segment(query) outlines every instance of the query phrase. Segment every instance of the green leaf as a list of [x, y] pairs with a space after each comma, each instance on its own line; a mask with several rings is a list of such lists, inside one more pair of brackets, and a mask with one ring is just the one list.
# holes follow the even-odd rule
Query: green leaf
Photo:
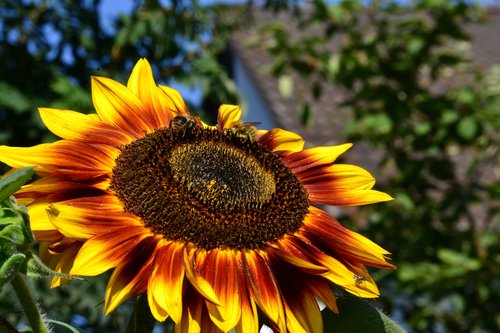
[[463, 270], [472, 270], [470, 271], [478, 270], [481, 266], [480, 261], [476, 259], [470, 258], [462, 253], [448, 249], [439, 249], [437, 253], [438, 258], [443, 262], [453, 267], [459, 267]]
[[31, 178], [34, 172], [34, 167], [28, 167], [26, 168], [18, 169], [13, 172], [3, 176], [0, 180], [0, 203], [6, 199], [17, 191], [23, 185]]
[[476, 135], [478, 131], [478, 124], [476, 120], [471, 117], [465, 117], [460, 120], [458, 124], [457, 131], [459, 136], [466, 140], [472, 140]]
[[0, 106], [8, 108], [13, 110], [19, 113], [29, 110], [31, 107], [31, 100], [17, 89], [16, 87], [5, 82], [1, 81], [0, 84]]
[[357, 298], [346, 298], [342, 297], [337, 300], [337, 304], [339, 309], [339, 315], [327, 310], [322, 311], [324, 322], [324, 332], [337, 332], [364, 333], [368, 332], [373, 333], [404, 333], [405, 331], [397, 324], [380, 310], [372, 306], [365, 300]]
[[[25, 240], [25, 235], [22, 228], [22, 225], [12, 224], [0, 224], [0, 243], [3, 247], [6, 242], [13, 243], [11, 244], [18, 246], [22, 246]], [[3, 251], [4, 247], [1, 248], [0, 253], [4, 252]]]

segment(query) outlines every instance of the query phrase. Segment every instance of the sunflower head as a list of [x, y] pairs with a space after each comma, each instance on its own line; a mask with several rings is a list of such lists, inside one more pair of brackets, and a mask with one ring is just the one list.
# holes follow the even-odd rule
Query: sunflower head
[[[61, 137], [60, 141], [27, 148], [0, 146], [0, 160], [16, 168], [34, 165], [40, 178], [19, 190], [16, 196], [27, 206], [43, 260], [59, 272], [91, 276], [113, 269], [106, 293], [105, 313], [112, 311], [126, 299], [147, 292], [149, 305], [155, 318], [162, 321], [170, 316], [179, 329], [190, 332], [234, 329], [243, 333], [259, 332], [258, 312], [264, 313], [272, 327], [283, 331], [322, 332], [320, 311], [316, 299], [323, 301], [331, 310], [336, 311], [334, 290], [343, 290], [361, 297], [378, 297], [378, 290], [365, 267], [394, 268], [387, 261], [388, 252], [362, 236], [344, 227], [318, 205], [359, 205], [389, 200], [390, 196], [372, 189], [375, 181], [367, 171], [356, 166], [335, 163], [338, 156], [350, 148], [350, 144], [303, 149], [304, 140], [297, 134], [280, 129], [256, 130], [256, 123], [242, 122], [240, 108], [232, 105], [221, 105], [216, 126], [207, 125], [197, 116], [189, 113], [180, 95], [174, 89], [156, 85], [148, 62], [142, 58], [136, 65], [126, 86], [107, 78], [93, 77], [92, 94], [96, 114], [85, 115], [74, 111], [40, 108], [43, 121], [52, 132]], [[53, 287], [65, 281], [55, 278]]]

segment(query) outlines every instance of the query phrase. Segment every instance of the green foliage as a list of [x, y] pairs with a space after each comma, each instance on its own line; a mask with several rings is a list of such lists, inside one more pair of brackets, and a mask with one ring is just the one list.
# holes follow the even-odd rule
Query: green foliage
[[[500, 241], [500, 217], [498, 204], [499, 186], [494, 176], [498, 171], [499, 160], [500, 78], [498, 66], [486, 71], [474, 66], [464, 46], [468, 41], [465, 24], [483, 19], [484, 10], [465, 1], [437, 1], [423, 0], [404, 5], [397, 1], [374, 1], [365, 6], [359, 1], [351, 0], [328, 6], [324, 1], [315, 1], [311, 9], [295, 15], [297, 27], [320, 26], [324, 32], [310, 36], [305, 29], [298, 38], [290, 38], [287, 27], [275, 22], [262, 29], [261, 33], [273, 37], [266, 47], [275, 59], [269, 70], [279, 77], [292, 70], [304, 80], [320, 76], [319, 85], [333, 84], [349, 94], [346, 103], [337, 107], [351, 110], [353, 122], [346, 127], [346, 135], [353, 141], [367, 140], [381, 153], [379, 171], [387, 179], [382, 189], [396, 196], [395, 203], [367, 207], [370, 224], [363, 232], [393, 252], [393, 260], [399, 269], [384, 276], [380, 281], [384, 301], [394, 310], [403, 313], [405, 320], [415, 331], [424, 332], [446, 331], [453, 332], [494, 332], [499, 330], [500, 320], [496, 308], [500, 301], [499, 247]], [[334, 37], [343, 39], [343, 43], [333, 54], [330, 47]], [[300, 105], [307, 120], [318, 111]], [[313, 88], [310, 96], [321, 97], [321, 89]]]
[[375, 333], [379, 332], [392, 333], [404, 333], [405, 331], [380, 310], [368, 303], [366, 300], [352, 297], [342, 297], [337, 300], [337, 304], [339, 308], [339, 314], [335, 314], [330, 311], [323, 311], [324, 324], [325, 328], [332, 328], [337, 332], [364, 333], [368, 332]]
[[36, 107], [49, 107], [69, 109], [84, 112], [93, 112], [90, 95], [90, 75], [99, 75], [120, 78], [124, 84], [134, 63], [141, 57], [146, 57], [153, 66], [157, 80], [166, 85], [174, 81], [191, 86], [203, 84], [203, 105], [190, 105], [190, 109], [211, 119], [215, 117], [220, 102], [237, 103], [238, 97], [234, 84], [229, 77], [223, 60], [231, 31], [248, 21], [245, 7], [232, 7], [221, 5], [199, 6], [196, 0], [185, 2], [172, 1], [169, 6], [161, 5], [159, 1], [135, 1], [135, 8], [130, 16], [122, 15], [112, 25], [113, 31], [104, 30], [98, 10], [101, 1], [53, 1], [34, 2], [7, 0], [0, 5], [0, 20], [2, 24], [0, 31], [0, 60], [2, 64], [0, 71], [0, 143], [18, 146], [29, 146], [56, 139], [43, 126], [36, 111]]
[[25, 207], [18, 205], [14, 199], [9, 197], [30, 179], [33, 173], [33, 168], [24, 168], [16, 171], [4, 177], [0, 178], [0, 289], [13, 278], [16, 273], [20, 270], [29, 254], [29, 248], [33, 245], [34, 241], [31, 231], [29, 228], [28, 217]]

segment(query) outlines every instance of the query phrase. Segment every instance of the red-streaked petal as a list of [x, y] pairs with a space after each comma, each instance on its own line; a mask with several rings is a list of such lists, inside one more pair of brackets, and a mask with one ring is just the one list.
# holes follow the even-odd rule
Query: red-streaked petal
[[249, 281], [251, 286], [250, 291], [251, 296], [259, 307], [270, 320], [278, 327], [281, 332], [286, 332], [286, 319], [279, 289], [272, 271], [268, 263], [266, 254], [262, 252], [251, 251], [244, 253], [244, 268], [247, 275], [247, 281]]
[[327, 280], [319, 277], [310, 276], [304, 281], [307, 286], [329, 309], [335, 313], [339, 313], [336, 301], [336, 297], [332, 289]]
[[115, 159], [118, 155], [118, 150], [109, 146], [103, 145], [92, 145], [74, 141], [62, 140], [48, 144], [42, 144], [31, 147], [16, 147], [0, 146], [0, 161], [5, 163], [14, 168], [20, 168], [28, 166], [37, 166], [36, 171], [39, 175], [46, 175], [49, 173], [56, 175], [63, 175], [69, 180], [82, 180], [95, 178], [107, 174], [111, 174]]
[[[161, 309], [172, 318], [177, 325], [182, 318], [183, 306], [183, 282], [185, 274], [183, 255], [183, 250], [184, 244], [172, 242], [165, 242], [166, 244], [160, 243], [159, 249], [156, 255], [153, 272], [148, 287], [148, 299], [153, 300], [157, 305], [156, 309]], [[162, 316], [159, 310], [153, 313], [158, 320], [162, 320]]]
[[[44, 200], [56, 201], [61, 200], [67, 200], [73, 197], [72, 193], [78, 193], [78, 196], [86, 192], [91, 192], [95, 194], [97, 190], [106, 190], [109, 186], [109, 178], [104, 179], [98, 178], [86, 181], [70, 181], [60, 177], [45, 176], [27, 185], [23, 186], [15, 195], [16, 199], [21, 200], [23, 205], [30, 205], [39, 199]], [[58, 199], [54, 199], [55, 193]], [[66, 198], [63, 197], [67, 194]]]
[[50, 221], [57, 229], [61, 233], [68, 237], [79, 240], [85, 240], [95, 235], [112, 232], [113, 229], [120, 229], [125, 226], [134, 227], [142, 227], [144, 223], [136, 217], [125, 213], [120, 213], [110, 214], [110, 211], [105, 209], [101, 210], [94, 206], [90, 200], [88, 200], [89, 206], [76, 207], [72, 205], [72, 201], [66, 202], [64, 204], [58, 203], [51, 204], [47, 210]]
[[275, 128], [266, 132], [266, 133], [259, 137], [258, 142], [271, 151], [285, 151], [298, 152], [303, 150], [304, 143], [304, 139], [299, 135], [293, 132], [286, 131], [279, 128]]
[[218, 305], [214, 304], [209, 301], [205, 302], [211, 319], [222, 331], [227, 332], [237, 325], [241, 316], [241, 306], [239, 272], [240, 268], [237, 259], [237, 255], [235, 250], [216, 249], [216, 250], [209, 251], [203, 263], [202, 274], [204, 278], [213, 288], [219, 301]]
[[322, 266], [319, 266], [311, 262], [307, 256], [298, 248], [294, 244], [293, 238], [296, 236], [286, 235], [281, 239], [276, 244], [272, 245], [275, 251], [274, 252], [282, 258], [282, 259], [308, 273], [316, 275], [321, 274], [328, 272], [328, 269]]
[[123, 131], [136, 138], [144, 137], [143, 131], [153, 131], [154, 124], [149, 123], [149, 120], [144, 111], [146, 107], [128, 88], [117, 82], [111, 79], [103, 77], [92, 77], [92, 100], [97, 113], [102, 121]]
[[250, 287], [250, 283], [247, 278], [243, 270], [243, 255], [240, 251], [238, 254], [239, 267], [238, 271], [241, 288], [240, 287], [241, 295], [241, 315], [240, 320], [236, 328], [236, 332], [241, 333], [258, 333], [260, 328], [259, 324], [257, 307], [253, 298], [251, 297], [249, 289]]
[[[43, 242], [39, 242], [39, 249], [40, 259], [49, 267], [53, 270], [57, 272], [62, 273], [69, 274], [73, 264], [74, 259], [76, 255], [82, 244], [81, 242], [72, 242], [67, 248], [64, 253], [53, 254], [49, 249], [51, 243], [41, 241]], [[51, 282], [51, 288], [58, 287], [69, 280], [58, 277], [54, 277]]]
[[174, 328], [174, 333], [201, 333], [202, 327], [202, 317], [203, 311], [204, 299], [191, 288], [187, 288], [184, 298], [185, 304], [181, 320]]
[[76, 257], [71, 273], [78, 275], [94, 276], [104, 272], [120, 264], [120, 263], [134, 260], [133, 254], [147, 236], [151, 235], [149, 231], [143, 227], [135, 227], [127, 226], [120, 228], [116, 228], [109, 232], [105, 233], [99, 234], [88, 240], [84, 244]]
[[291, 297], [284, 297], [285, 301], [285, 307], [287, 322], [288, 331], [292, 332], [323, 333], [323, 323], [321, 313], [317, 302], [312, 293], [306, 291], [304, 287], [296, 289], [296, 293], [293, 298]]
[[318, 168], [312, 171], [299, 174], [298, 177], [301, 182], [307, 189], [311, 201], [318, 204], [337, 205], [351, 206], [356, 205], [361, 205], [392, 200], [393, 198], [385, 193], [377, 191], [371, 189], [375, 183], [375, 180], [370, 173], [363, 169], [353, 165], [339, 164], [335, 164], [322, 168]]
[[392, 264], [386, 263], [388, 252], [370, 240], [344, 227], [340, 224], [332, 217], [320, 209], [313, 207], [309, 207], [310, 213], [305, 219], [303, 227], [299, 233], [306, 239], [311, 242], [322, 251], [332, 256], [343, 258], [366, 265], [383, 268], [394, 268]]
[[298, 175], [310, 169], [324, 165], [328, 165], [334, 162], [338, 157], [352, 146], [352, 144], [342, 144], [344, 145], [332, 146], [316, 147], [293, 153], [282, 158], [285, 163], [294, 173]]
[[145, 115], [153, 128], [159, 128], [168, 126], [173, 117], [173, 113], [170, 109], [165, 94], [155, 83], [152, 70], [150, 65], [146, 59], [140, 59], [136, 64], [128, 80], [127, 87], [145, 104]]
[[276, 255], [271, 252], [269, 256], [271, 268], [275, 274], [281, 293], [285, 307], [287, 327], [289, 332], [319, 333], [323, 333], [323, 324], [319, 306], [312, 291], [308, 287], [307, 283], [309, 276], [289, 264]]
[[104, 313], [107, 314], [111, 312], [119, 306], [126, 299], [137, 295], [145, 291], [152, 271], [152, 262], [154, 258], [158, 241], [158, 237], [146, 237], [129, 252], [128, 260], [126, 260], [115, 269], [108, 283], [106, 290], [106, 296]]
[[201, 267], [203, 262], [207, 255], [207, 253], [205, 250], [199, 249], [187, 243], [184, 249], [184, 263], [186, 270], [186, 276], [189, 280], [192, 286], [204, 297], [208, 300], [216, 304], [220, 304], [217, 298], [217, 296], [213, 288], [210, 283], [205, 280], [201, 274]]
[[218, 115], [217, 126], [216, 126], [219, 131], [223, 131], [224, 129], [233, 127], [241, 122], [241, 116], [242, 112], [239, 106], [235, 105], [230, 105], [224, 104], [219, 107]]
[[371, 284], [364, 288], [360, 288], [356, 283], [355, 276], [356, 274], [350, 270], [340, 261], [330, 255], [325, 253], [316, 247], [309, 243], [307, 239], [300, 240], [298, 237], [295, 241], [297, 247], [301, 248], [304, 253], [318, 264], [328, 268], [329, 272], [321, 275], [326, 279], [340, 286], [349, 292], [359, 297], [372, 298], [380, 296], [378, 290], [375, 284]]
[[42, 120], [48, 129], [53, 133], [61, 138], [85, 142], [110, 145], [111, 146], [118, 146], [129, 142], [133, 139], [124, 132], [99, 120], [98, 114], [84, 114], [69, 110], [61, 110], [49, 108], [39, 108], [39, 112]]

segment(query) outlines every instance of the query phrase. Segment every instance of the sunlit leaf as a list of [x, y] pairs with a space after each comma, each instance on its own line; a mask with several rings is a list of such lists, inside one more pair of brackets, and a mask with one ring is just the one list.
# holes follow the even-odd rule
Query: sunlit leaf
[[19, 169], [11, 173], [0, 178], [0, 202], [5, 200], [14, 193], [31, 178], [34, 172], [34, 167], [29, 167], [25, 168]]

